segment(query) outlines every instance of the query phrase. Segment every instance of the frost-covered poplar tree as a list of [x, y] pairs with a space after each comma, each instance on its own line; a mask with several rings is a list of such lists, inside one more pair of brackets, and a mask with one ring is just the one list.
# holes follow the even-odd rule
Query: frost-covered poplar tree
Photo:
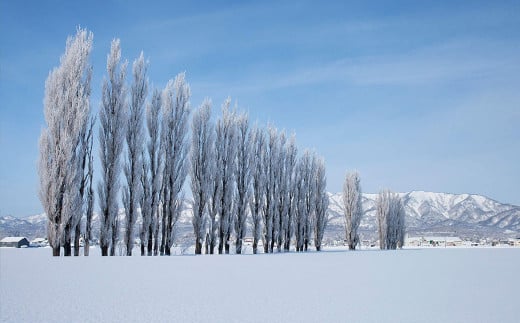
[[314, 205], [315, 207], [313, 223], [314, 223], [314, 243], [317, 251], [320, 251], [326, 225], [327, 225], [328, 219], [327, 211], [329, 202], [326, 190], [326, 179], [324, 159], [320, 158], [316, 160], [316, 166], [314, 170], [314, 200], [315, 198]]
[[382, 190], [379, 194], [376, 200], [376, 214], [378, 221], [379, 236], [381, 249], [395, 249], [398, 247], [402, 247], [404, 243], [405, 227], [405, 213], [402, 201], [399, 195], [388, 190]]
[[284, 250], [289, 251], [292, 237], [294, 233], [294, 221], [296, 210], [296, 195], [297, 191], [296, 182], [297, 149], [294, 134], [289, 140], [286, 150], [285, 162], [287, 190], [286, 194], [287, 196], [286, 205], [286, 220], [284, 223], [284, 230], [285, 234], [284, 243]]
[[[150, 172], [147, 159], [145, 150], [144, 149], [141, 151], [142, 169], [141, 168], [140, 186], [142, 191], [141, 198], [139, 202], [141, 214], [142, 222], [139, 229], [140, 247], [140, 252], [141, 256], [145, 256], [146, 252], [149, 232], [151, 225], [151, 221], [152, 216], [151, 211], [151, 192], [152, 188], [150, 184]], [[151, 255], [150, 253], [147, 255]]]
[[315, 189], [314, 176], [316, 165], [316, 159], [315, 155], [308, 151], [305, 151], [298, 164], [298, 181], [297, 179], [298, 191], [297, 216], [295, 223], [297, 244], [296, 249], [298, 251], [307, 251], [312, 231], [312, 221], [315, 210]]
[[215, 150], [221, 152], [218, 154], [215, 167], [219, 169], [219, 178], [214, 179], [220, 181], [219, 186], [220, 200], [219, 205], [219, 243], [218, 250], [219, 254], [224, 253], [229, 254], [229, 242], [232, 226], [232, 216], [235, 206], [234, 202], [235, 186], [236, 156], [236, 113], [229, 108], [232, 99], [227, 98], [222, 107], [222, 115], [221, 119], [217, 121], [216, 130]]
[[304, 214], [303, 200], [304, 194], [305, 189], [304, 189], [302, 172], [301, 171], [301, 160], [299, 160], [295, 171], [295, 195], [294, 206], [295, 206], [294, 221], [295, 248], [297, 252], [303, 251]]
[[261, 221], [262, 221], [265, 202], [266, 176], [264, 161], [266, 142], [264, 130], [257, 127], [255, 127], [252, 132], [252, 162], [251, 166], [252, 172], [252, 192], [250, 204], [250, 208], [252, 217], [253, 255], [257, 253], [258, 243], [261, 239], [262, 229]]
[[83, 29], [78, 29], [76, 35], [67, 39], [65, 52], [60, 59], [60, 65], [50, 72], [45, 84], [44, 113], [47, 127], [42, 130], [39, 143], [40, 147], [39, 166], [40, 185], [39, 196], [48, 219], [48, 239], [52, 249], [53, 256], [58, 256], [63, 243], [65, 256], [71, 256], [70, 238], [71, 224], [73, 216], [82, 214], [82, 203], [79, 188], [82, 177], [78, 153], [81, 132], [88, 120], [89, 110], [91, 68], [88, 61], [92, 46], [93, 34]]
[[132, 71], [133, 79], [131, 87], [131, 96], [126, 133], [126, 151], [127, 155], [126, 162], [124, 166], [124, 172], [126, 179], [126, 184], [123, 191], [123, 204], [125, 208], [125, 222], [126, 226], [125, 231], [124, 242], [126, 249], [126, 255], [131, 257], [132, 253], [134, 236], [134, 228], [138, 215], [138, 208], [142, 198], [143, 190], [141, 181], [143, 168], [142, 164], [143, 146], [143, 114], [144, 106], [148, 90], [148, 81], [146, 76], [148, 63], [145, 61], [143, 52], [141, 52], [139, 57], [133, 63]]
[[236, 171], [236, 182], [237, 190], [235, 200], [236, 219], [234, 219], [236, 238], [236, 254], [242, 254], [242, 244], [247, 232], [247, 227], [246, 222], [248, 205], [251, 194], [252, 168], [252, 153], [253, 145], [252, 134], [249, 127], [248, 115], [244, 113], [236, 117], [237, 128], [236, 143], [236, 154], [237, 158]]
[[277, 180], [276, 180], [278, 173], [277, 163], [278, 159], [278, 131], [273, 127], [269, 127], [266, 140], [266, 146], [263, 165], [266, 176], [265, 195], [265, 201], [263, 213], [263, 237], [264, 253], [272, 253], [274, 244], [274, 238], [273, 234], [275, 221], [275, 215], [277, 208]]
[[345, 222], [345, 227], [346, 239], [350, 250], [354, 250], [359, 242], [358, 230], [363, 213], [362, 206], [362, 193], [360, 183], [360, 178], [358, 172], [351, 172], [346, 175], [343, 187], [343, 198]]
[[143, 197], [141, 201], [141, 212], [143, 219], [143, 223], [140, 234], [141, 240], [141, 254], [144, 255], [145, 244], [148, 256], [157, 255], [159, 247], [159, 220], [158, 216], [161, 185], [161, 165], [160, 140], [160, 122], [161, 100], [161, 91], [154, 90], [151, 101], [146, 107], [147, 143], [147, 149], [144, 154], [147, 158], [143, 157], [143, 175], [141, 180], [143, 189]]
[[285, 235], [285, 228], [287, 205], [288, 196], [286, 195], [287, 191], [286, 172], [286, 136], [284, 131], [280, 131], [278, 138], [278, 151], [275, 164], [276, 170], [275, 181], [276, 193], [275, 197], [276, 201], [275, 215], [273, 219], [274, 224], [273, 227], [273, 245], [272, 249], [274, 250], [274, 245], [276, 242], [277, 251], [281, 252]]
[[400, 197], [396, 192], [391, 195], [389, 206], [389, 213], [387, 217], [387, 249], [393, 249], [402, 248], [404, 243], [405, 227], [404, 218], [405, 214], [404, 207], [402, 201]]
[[201, 254], [203, 242], [205, 238], [206, 232], [205, 219], [206, 221], [206, 211], [209, 207], [208, 202], [211, 196], [212, 174], [214, 170], [212, 161], [214, 152], [214, 126], [211, 121], [211, 100], [205, 99], [197, 111], [193, 114], [192, 121], [192, 133], [190, 153], [190, 171], [191, 187], [193, 198], [193, 215], [192, 222], [194, 230], [195, 240], [195, 254]]
[[182, 209], [183, 196], [182, 195], [182, 189], [188, 170], [188, 164], [186, 161], [188, 153], [188, 121], [190, 110], [189, 100], [191, 95], [189, 84], [185, 80], [185, 73], [181, 73], [176, 76], [175, 81], [170, 80], [163, 92], [162, 103], [163, 124], [161, 134], [161, 147], [163, 155], [164, 163], [162, 183], [162, 201], [163, 205], [162, 210], [162, 225], [161, 254], [169, 255], [174, 241], [174, 231]]
[[[83, 202], [83, 207], [80, 214], [78, 213], [73, 224], [74, 228], [74, 256], [79, 256], [81, 232], [81, 216], [84, 212], [86, 215], [86, 225], [85, 234], [88, 233], [90, 240], [91, 219], [93, 210], [92, 207], [93, 202], [92, 185], [93, 172], [92, 157], [92, 141], [93, 127], [95, 120], [92, 116], [81, 131], [78, 156], [80, 164], [82, 178], [81, 179], [79, 189], [80, 193], [80, 197]], [[88, 237], [85, 235], [84, 240]]]
[[88, 131], [86, 140], [87, 152], [87, 159], [86, 182], [87, 182], [85, 187], [86, 191], [85, 206], [86, 219], [85, 223], [84, 244], [84, 256], [89, 256], [90, 246], [90, 242], [92, 238], [92, 221], [94, 206], [93, 174], [93, 154], [92, 150], [93, 146], [93, 127], [95, 123], [95, 119], [93, 116], [90, 120], [89, 130]]
[[217, 166], [223, 157], [224, 151], [217, 149], [217, 137], [218, 133], [215, 132], [215, 139], [213, 145], [213, 149], [214, 153], [208, 163], [213, 170], [210, 174], [210, 197], [208, 203], [208, 212], [209, 216], [208, 225], [206, 236], [206, 253], [214, 254], [218, 238], [219, 225], [217, 216], [218, 216], [221, 209], [222, 184], [220, 179], [222, 175], [222, 169]]
[[121, 154], [123, 147], [127, 120], [126, 95], [125, 81], [127, 62], [121, 63], [121, 52], [119, 39], [114, 39], [111, 44], [111, 49], [107, 59], [107, 66], [108, 80], [105, 76], [102, 88], [102, 102], [99, 114], [100, 127], [99, 132], [100, 157], [101, 161], [102, 177], [98, 187], [99, 205], [101, 210], [100, 217], [100, 245], [103, 256], [107, 256], [109, 247], [111, 256], [115, 255], [115, 248], [117, 243], [118, 231], [118, 198], [120, 191], [119, 177], [121, 170]]

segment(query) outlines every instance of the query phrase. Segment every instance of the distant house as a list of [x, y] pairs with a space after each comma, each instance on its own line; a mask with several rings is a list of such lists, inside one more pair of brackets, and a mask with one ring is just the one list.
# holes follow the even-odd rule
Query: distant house
[[31, 247], [44, 247], [49, 245], [48, 242], [48, 240], [44, 238], [36, 238], [30, 242]]
[[436, 247], [440, 246], [445, 247], [452, 247], [461, 246], [465, 243], [461, 238], [457, 237], [439, 236], [431, 237], [407, 237], [405, 241], [405, 245], [415, 247]]
[[24, 237], [6, 237], [1, 240], [0, 241], [0, 247], [7, 247], [20, 248], [23, 246], [29, 247], [30, 243], [28, 239]]

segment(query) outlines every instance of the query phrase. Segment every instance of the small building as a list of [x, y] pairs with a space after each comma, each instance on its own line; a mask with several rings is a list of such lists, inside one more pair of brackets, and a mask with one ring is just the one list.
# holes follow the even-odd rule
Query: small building
[[49, 245], [48, 240], [45, 238], [35, 238], [30, 242], [30, 246], [33, 247], [45, 247]]
[[407, 237], [405, 240], [405, 245], [412, 247], [456, 247], [461, 246], [465, 243], [461, 238], [457, 237], [447, 236], [427, 236], [425, 237]]
[[6, 237], [1, 240], [0, 241], [0, 247], [5, 247], [20, 248], [24, 246], [29, 247], [30, 243], [28, 239], [24, 237]]

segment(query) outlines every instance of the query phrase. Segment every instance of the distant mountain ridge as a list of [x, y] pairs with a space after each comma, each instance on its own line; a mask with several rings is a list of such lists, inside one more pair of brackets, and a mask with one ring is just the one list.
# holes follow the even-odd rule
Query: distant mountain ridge
[[[520, 235], [520, 206], [501, 203], [481, 195], [471, 194], [460, 194], [438, 193], [419, 191], [414, 191], [406, 193], [399, 193], [405, 206], [407, 230], [410, 235], [432, 234], [455, 235], [468, 238], [477, 237], [511, 237]], [[378, 194], [363, 194], [363, 207], [365, 214], [361, 226], [363, 232], [376, 231], [377, 223], [375, 212], [375, 202]], [[339, 227], [343, 228], [343, 210], [341, 193], [329, 194], [330, 229]]]
[[[407, 230], [409, 235], [450, 235], [471, 238], [520, 237], [520, 206], [501, 203], [481, 195], [471, 194], [460, 194], [438, 193], [419, 191], [414, 191], [406, 193], [399, 193], [405, 205]], [[18, 218], [11, 216], [0, 217], [0, 238], [7, 236], [25, 236], [29, 238], [45, 237], [47, 219], [44, 213], [22, 218]], [[344, 235], [343, 203], [341, 193], [329, 194], [329, 223], [325, 236], [330, 239], [341, 239]], [[375, 240], [377, 235], [377, 222], [375, 214], [375, 201], [378, 194], [363, 194], [363, 208], [365, 213], [360, 228], [362, 238]], [[186, 201], [179, 223], [179, 236], [188, 237], [191, 233], [191, 203]], [[99, 231], [99, 215], [94, 213], [93, 222], [93, 230], [95, 237]], [[119, 215], [121, 221], [124, 217], [124, 213], [121, 209]], [[137, 227], [141, 224], [138, 220]]]

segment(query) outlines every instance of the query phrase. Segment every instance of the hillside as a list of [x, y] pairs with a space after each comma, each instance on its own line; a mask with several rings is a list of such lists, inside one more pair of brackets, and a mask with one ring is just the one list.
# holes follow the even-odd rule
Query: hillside
[[[516, 237], [520, 231], [520, 207], [502, 203], [480, 195], [438, 193], [418, 191], [413, 191], [406, 193], [400, 193], [405, 206], [407, 229], [409, 235], [451, 235], [466, 238], [477, 238]], [[0, 238], [6, 236], [25, 236], [32, 238], [45, 236], [46, 228], [46, 218], [45, 213], [24, 218], [18, 218], [10, 216], [0, 217]], [[329, 224], [326, 231], [325, 239], [342, 239], [344, 227], [343, 212], [341, 193], [329, 194]], [[376, 232], [375, 201], [378, 194], [363, 194], [363, 206], [365, 214], [360, 227], [362, 239], [376, 239]], [[191, 205], [187, 200], [180, 220], [177, 234], [180, 239], [190, 239], [192, 231], [191, 220]], [[99, 230], [99, 214], [94, 214], [93, 223], [95, 237]], [[120, 220], [124, 219], [124, 211], [120, 210]]]

